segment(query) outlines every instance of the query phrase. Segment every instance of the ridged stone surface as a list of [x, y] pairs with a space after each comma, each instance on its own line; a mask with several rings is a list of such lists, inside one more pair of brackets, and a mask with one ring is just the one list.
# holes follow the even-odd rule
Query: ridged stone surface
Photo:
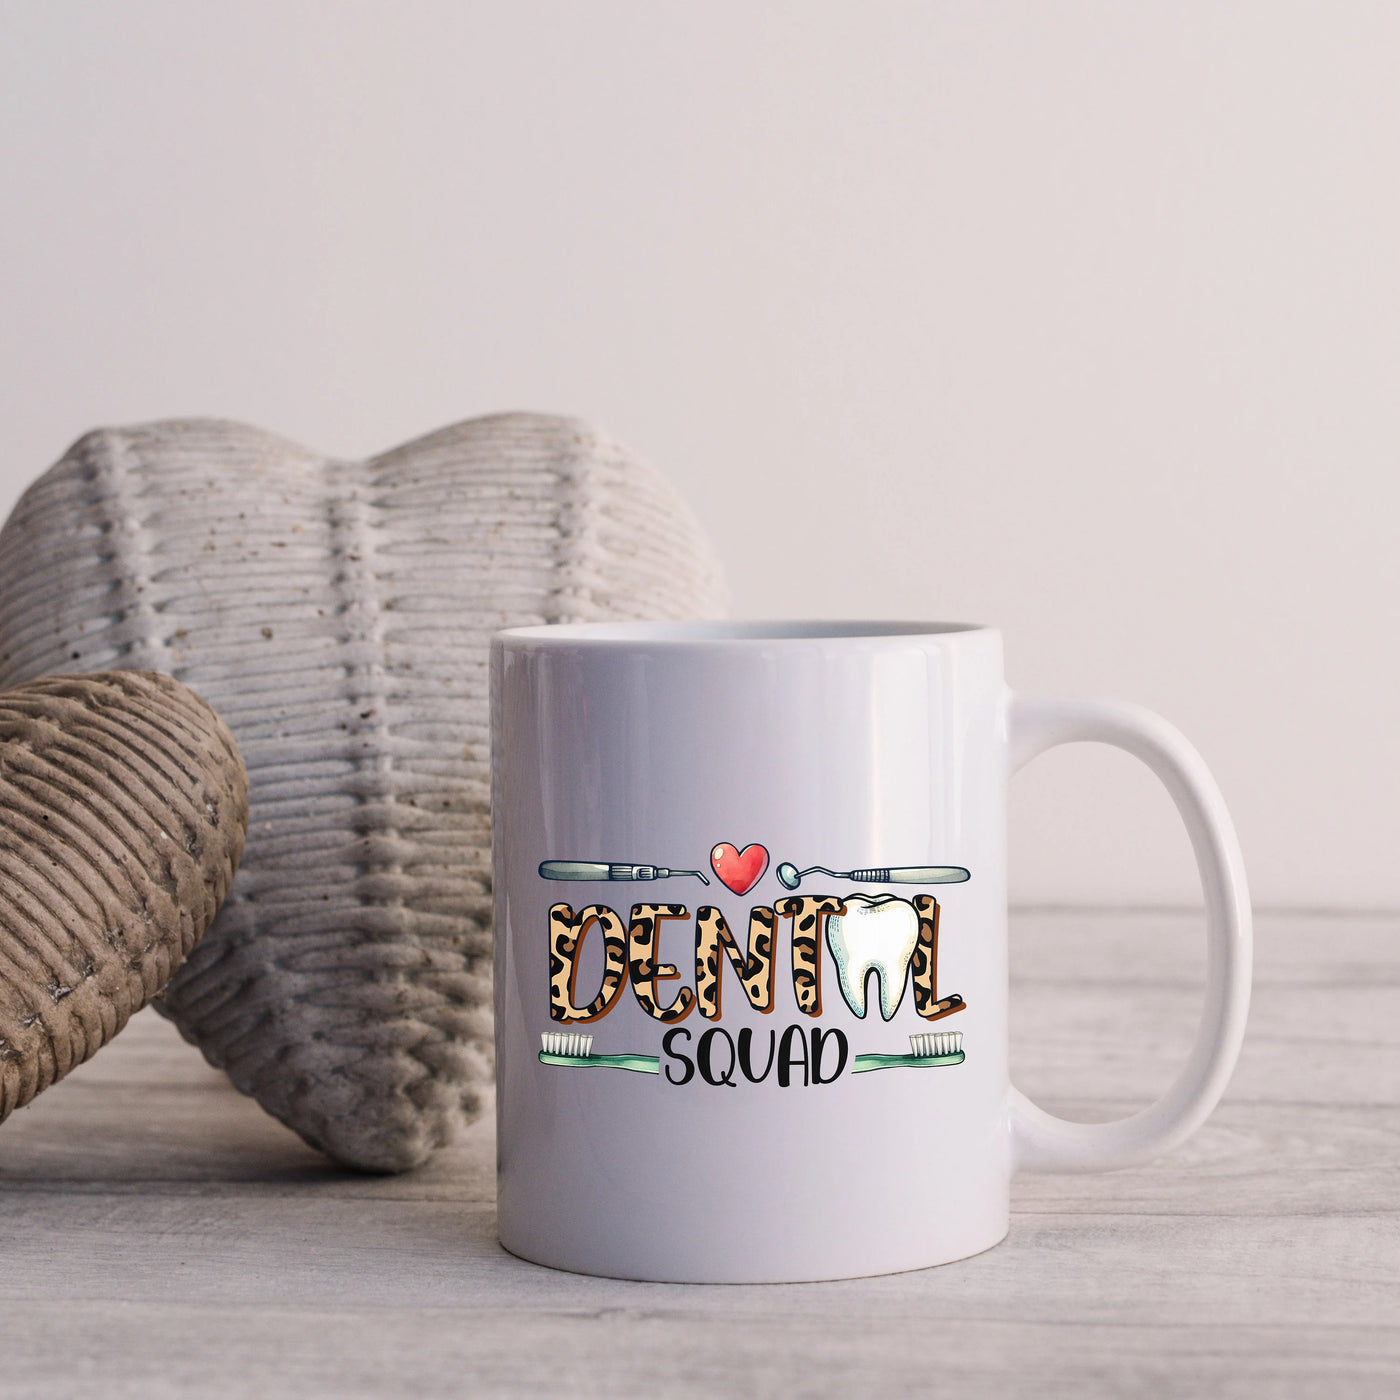
[[251, 773], [252, 816], [243, 866], [216, 925], [166, 991], [165, 1010], [238, 1087], [331, 1156], [364, 1169], [399, 1170], [421, 1163], [479, 1108], [479, 1089], [490, 1081], [490, 964], [488, 640], [499, 627], [533, 622], [718, 616], [724, 603], [718, 565], [692, 516], [664, 481], [611, 441], [573, 420], [518, 414], [467, 421], [365, 462], [330, 460], [254, 428], [197, 419], [89, 433], [27, 491], [0, 534], [0, 685], [58, 669], [155, 668], [179, 677], [208, 697], [230, 723]]
[[95, 1053], [161, 990], [198, 943], [230, 888], [243, 847], [248, 814], [247, 778], [231, 733], [204, 701], [168, 676], [125, 672], [99, 675], [47, 677], [0, 692], [0, 1121]]

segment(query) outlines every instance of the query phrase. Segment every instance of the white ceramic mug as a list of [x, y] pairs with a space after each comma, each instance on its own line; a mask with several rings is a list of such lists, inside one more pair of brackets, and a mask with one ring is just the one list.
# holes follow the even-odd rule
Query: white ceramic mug
[[[516, 628], [497, 636], [492, 655], [499, 1233], [508, 1251], [549, 1266], [622, 1278], [703, 1282], [802, 1281], [894, 1272], [952, 1261], [992, 1247], [1007, 1230], [1013, 1169], [1102, 1170], [1142, 1161], [1185, 1139], [1217, 1103], [1239, 1052], [1249, 997], [1251, 921], [1239, 846], [1217, 787], [1194, 749], [1164, 720], [1127, 704], [1030, 698], [1005, 688], [1000, 633], [986, 627], [891, 623], [636, 623]], [[1164, 780], [1187, 825], [1205, 886], [1209, 949], [1205, 1011], [1194, 1048], [1178, 1079], [1157, 1103], [1121, 1121], [1091, 1126], [1055, 1119], [1019, 1095], [1007, 1078], [1006, 780], [1013, 769], [1053, 744], [1104, 741], [1138, 755]]]

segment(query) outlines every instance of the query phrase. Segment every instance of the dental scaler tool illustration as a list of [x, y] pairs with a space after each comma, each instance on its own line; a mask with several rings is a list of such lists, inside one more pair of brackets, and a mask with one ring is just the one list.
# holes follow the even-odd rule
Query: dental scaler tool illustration
[[862, 869], [838, 872], [816, 864], [800, 871], [792, 862], [779, 863], [775, 873], [780, 883], [789, 890], [797, 890], [803, 878], [814, 873], [864, 884], [922, 884], [962, 883], [970, 879], [970, 872], [964, 867], [941, 866], [891, 867]]
[[684, 876], [694, 876], [709, 886], [709, 878], [699, 870], [675, 870], [651, 865], [563, 860], [546, 860], [538, 868], [538, 874], [545, 879], [560, 881], [649, 881]]

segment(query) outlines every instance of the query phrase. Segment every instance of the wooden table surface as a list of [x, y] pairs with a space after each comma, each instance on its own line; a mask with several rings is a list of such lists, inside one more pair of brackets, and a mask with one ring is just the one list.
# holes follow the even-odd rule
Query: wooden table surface
[[[508, 1257], [494, 1239], [492, 1129], [488, 1119], [422, 1171], [393, 1179], [341, 1173], [232, 1089], [153, 1012], [144, 1013], [100, 1056], [0, 1127], [0, 1394], [12, 1396], [797, 1396], [1260, 1397], [1400, 1396], [1400, 916], [1274, 915], [1260, 917], [1254, 1007], [1243, 1058], [1225, 1102], [1194, 1140], [1160, 1163], [1104, 1176], [1019, 1177], [1009, 1240], [979, 1257], [939, 1269], [853, 1282], [785, 1287], [683, 1287], [602, 1281], [545, 1270]], [[1118, 1116], [1160, 1089], [1182, 1059], [1195, 1027], [1203, 962], [1200, 918], [1182, 913], [1026, 911], [1013, 918], [1013, 1075], [1048, 1107], [1088, 1119]]]

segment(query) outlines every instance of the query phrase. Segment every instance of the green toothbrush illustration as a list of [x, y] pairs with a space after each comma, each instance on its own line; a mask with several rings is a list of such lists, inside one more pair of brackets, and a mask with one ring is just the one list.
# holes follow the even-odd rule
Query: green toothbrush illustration
[[855, 1055], [852, 1066], [852, 1073], [900, 1067], [920, 1068], [959, 1064], [965, 1059], [961, 1032], [923, 1032], [910, 1035], [911, 1053], [906, 1055], [874, 1053]]
[[546, 1032], [541, 1035], [542, 1047], [539, 1058], [542, 1063], [572, 1067], [598, 1067], [613, 1068], [648, 1074], [659, 1074], [659, 1057], [641, 1054], [592, 1055], [593, 1036], [589, 1034], [558, 1032]]

